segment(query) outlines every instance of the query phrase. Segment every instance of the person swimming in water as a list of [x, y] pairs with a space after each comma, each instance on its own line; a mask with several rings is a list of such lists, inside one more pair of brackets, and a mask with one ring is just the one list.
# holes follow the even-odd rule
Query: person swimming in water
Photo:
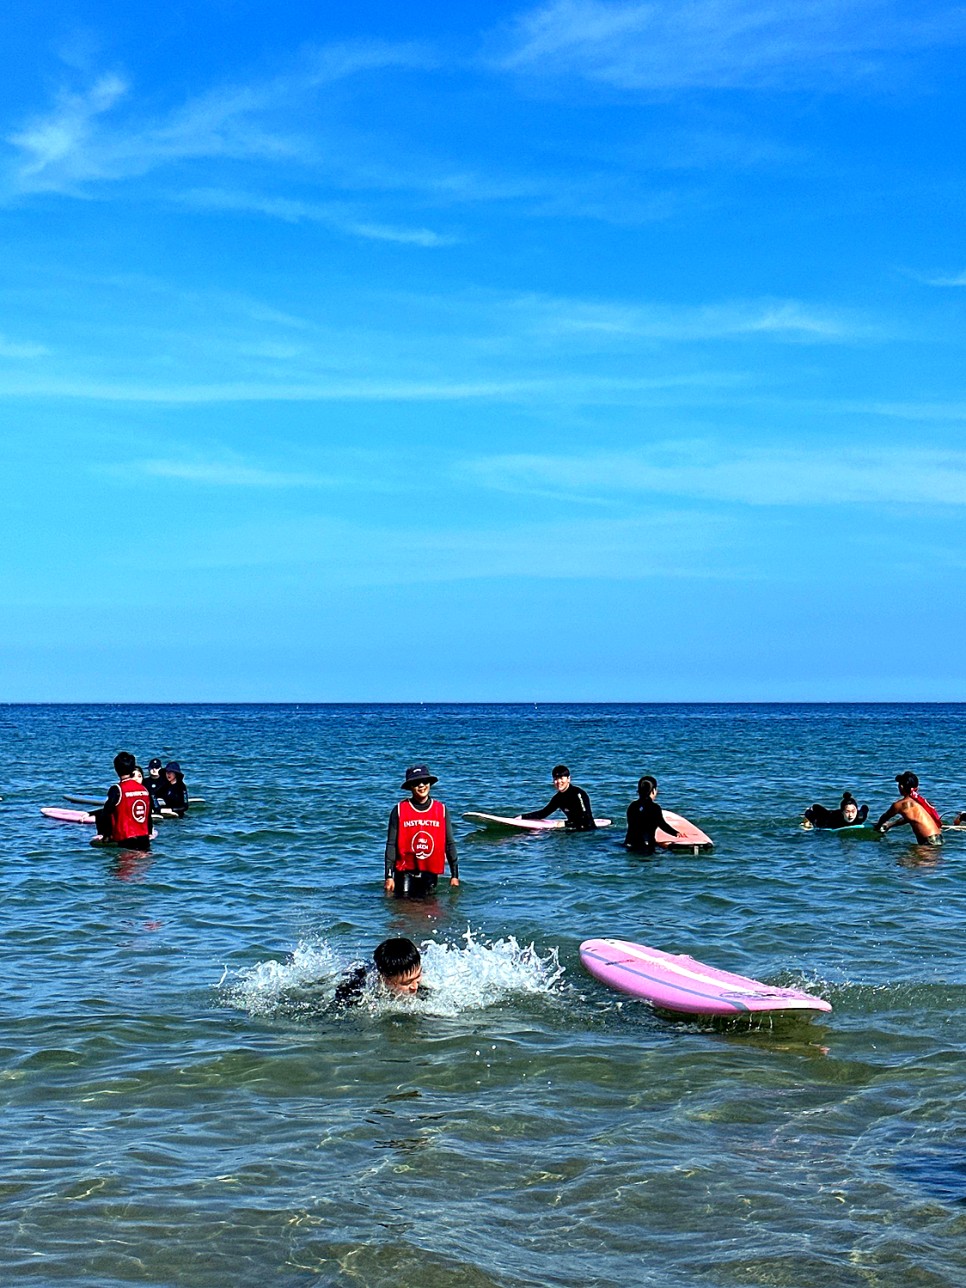
[[645, 855], [653, 855], [658, 847], [665, 848], [666, 843], [656, 841], [656, 832], [661, 831], [672, 837], [677, 837], [681, 834], [668, 822], [656, 800], [658, 789], [657, 780], [651, 776], [642, 776], [638, 783], [638, 798], [630, 803], [626, 810], [627, 830], [623, 844], [630, 851]]
[[868, 816], [868, 805], [859, 806], [850, 791], [844, 791], [838, 809], [830, 810], [820, 804], [814, 804], [804, 811], [804, 824], [818, 829], [838, 829], [865, 823]]
[[390, 993], [397, 996], [414, 996], [419, 992], [422, 975], [421, 953], [409, 938], [396, 937], [382, 941], [374, 950], [372, 963], [356, 967], [341, 979], [336, 989], [334, 1000], [336, 1005], [347, 1006], [358, 1005], [366, 993], [377, 982]]
[[917, 844], [937, 846], [942, 845], [942, 827], [940, 815], [930, 803], [918, 792], [919, 782], [917, 775], [911, 771], [905, 771], [894, 778], [901, 794], [873, 825], [877, 830], [883, 832], [908, 822], [912, 828]]
[[560, 763], [552, 769], [552, 778], [556, 793], [543, 808], [520, 815], [522, 819], [541, 820], [560, 809], [564, 813], [566, 821], [565, 826], [567, 831], [589, 831], [596, 830], [596, 824], [588, 795], [584, 789], [572, 784], [569, 767]]

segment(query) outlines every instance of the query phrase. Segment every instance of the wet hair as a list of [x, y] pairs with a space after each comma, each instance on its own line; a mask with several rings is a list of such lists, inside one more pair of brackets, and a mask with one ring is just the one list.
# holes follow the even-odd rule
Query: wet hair
[[113, 761], [114, 768], [119, 777], [127, 777], [133, 774], [134, 770], [137, 766], [136, 758], [131, 752], [123, 751], [117, 754]]
[[911, 771], [904, 771], [903, 773], [896, 775], [895, 780], [901, 793], [906, 794], [919, 788], [919, 781], [917, 775]]
[[570, 777], [570, 770], [565, 764], [557, 764], [552, 770], [552, 778], [566, 777]]
[[656, 790], [658, 785], [656, 779], [652, 776], [644, 776], [639, 779], [637, 788], [639, 797], [643, 797], [645, 794], [649, 795], [652, 790]]
[[415, 944], [407, 938], [398, 937], [385, 940], [374, 949], [373, 959], [379, 974], [385, 978], [394, 979], [412, 972], [421, 965], [421, 954]]
[[851, 792], [845, 791], [842, 796], [840, 804], [840, 809], [844, 809], [848, 805], [855, 805], [857, 808], [857, 802]]

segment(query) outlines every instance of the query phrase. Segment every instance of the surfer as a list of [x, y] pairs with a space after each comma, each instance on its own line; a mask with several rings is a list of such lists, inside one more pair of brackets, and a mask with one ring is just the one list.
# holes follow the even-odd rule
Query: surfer
[[96, 834], [90, 843], [95, 845], [112, 844], [123, 845], [126, 849], [146, 851], [150, 848], [151, 812], [151, 800], [149, 792], [135, 777], [136, 761], [133, 754], [123, 751], [116, 755], [113, 762], [119, 781], [109, 788], [104, 806], [94, 812]]
[[817, 803], [806, 809], [803, 816], [804, 824], [819, 829], [836, 829], [853, 826], [865, 823], [868, 815], [868, 805], [859, 806], [850, 791], [844, 791], [838, 809], [830, 810]]
[[143, 781], [151, 796], [152, 812], [159, 812], [164, 804], [163, 789], [166, 784], [162, 774], [162, 762], [160, 758], [154, 757], [149, 760], [147, 777]]
[[424, 764], [407, 768], [402, 788], [411, 792], [410, 798], [399, 802], [390, 813], [385, 851], [385, 891], [399, 898], [426, 896], [434, 891], [445, 864], [449, 865], [451, 887], [459, 887], [457, 848], [448, 812], [444, 804], [431, 798], [431, 787], [439, 781]]
[[337, 986], [334, 999], [336, 1005], [347, 1006], [357, 1005], [376, 980], [391, 993], [400, 996], [414, 995], [419, 992], [422, 974], [421, 955], [416, 945], [408, 938], [398, 937], [385, 940], [374, 949], [372, 963], [359, 966], [345, 974]]
[[627, 830], [623, 844], [628, 850], [645, 855], [653, 855], [658, 844], [665, 846], [670, 842], [657, 842], [655, 833], [659, 830], [673, 837], [682, 836], [666, 819], [657, 803], [658, 785], [656, 779], [651, 776], [643, 776], [638, 783], [638, 798], [627, 807]]
[[569, 767], [560, 763], [552, 769], [552, 778], [556, 792], [547, 805], [541, 809], [522, 814], [520, 818], [537, 820], [546, 818], [551, 814], [559, 810], [565, 814], [567, 831], [588, 831], [597, 830], [589, 797], [584, 789], [572, 784]]
[[182, 818], [189, 807], [188, 792], [178, 761], [171, 761], [164, 766], [164, 777], [161, 783], [160, 793], [163, 806], [176, 812]]
[[941, 818], [938, 812], [918, 791], [919, 783], [917, 775], [909, 770], [897, 775], [895, 779], [901, 794], [874, 824], [876, 830], [885, 832], [908, 821], [918, 844], [937, 846], [942, 844]]

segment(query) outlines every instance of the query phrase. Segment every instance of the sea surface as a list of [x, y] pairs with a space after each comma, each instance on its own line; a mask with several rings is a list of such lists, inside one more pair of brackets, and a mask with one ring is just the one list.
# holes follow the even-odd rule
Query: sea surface
[[[894, 774], [910, 767], [944, 814], [966, 808], [966, 706], [625, 705], [123, 706], [0, 706], [0, 859], [3, 889], [0, 986], [0, 1284], [177, 1285], [184, 1288], [632, 1286], [963, 1288], [966, 1266], [966, 832], [949, 832], [941, 852], [923, 851], [901, 829], [877, 840], [802, 831], [801, 809], [816, 800], [833, 807], [846, 787], [877, 816], [894, 796]], [[828, 998], [835, 1009], [821, 1020], [739, 1027], [670, 1021], [594, 982], [579, 966], [578, 944], [594, 936], [626, 937]], [[91, 849], [90, 829], [41, 817], [67, 793], [103, 794], [117, 750], [178, 759], [205, 806], [160, 827], [150, 856]], [[421, 904], [388, 899], [382, 889], [384, 830], [407, 764], [427, 761], [457, 825], [462, 885]], [[588, 835], [509, 835], [477, 830], [458, 817], [469, 809], [513, 813], [550, 799], [550, 767], [562, 759], [614, 827]], [[423, 947], [427, 996], [333, 1008], [335, 979], [388, 935], [408, 935]], [[658, 777], [661, 800], [714, 837], [712, 853], [633, 858], [621, 848], [619, 823], [643, 773]]]

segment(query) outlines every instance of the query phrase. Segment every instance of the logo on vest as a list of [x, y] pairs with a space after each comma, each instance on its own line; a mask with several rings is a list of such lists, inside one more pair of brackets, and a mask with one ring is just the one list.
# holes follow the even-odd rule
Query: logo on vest
[[142, 800], [138, 800], [133, 803], [131, 811], [134, 819], [138, 824], [143, 824], [147, 819], [147, 804]]
[[432, 855], [435, 845], [433, 837], [427, 832], [420, 831], [412, 838], [412, 851], [417, 860], [421, 859], [425, 859]]

